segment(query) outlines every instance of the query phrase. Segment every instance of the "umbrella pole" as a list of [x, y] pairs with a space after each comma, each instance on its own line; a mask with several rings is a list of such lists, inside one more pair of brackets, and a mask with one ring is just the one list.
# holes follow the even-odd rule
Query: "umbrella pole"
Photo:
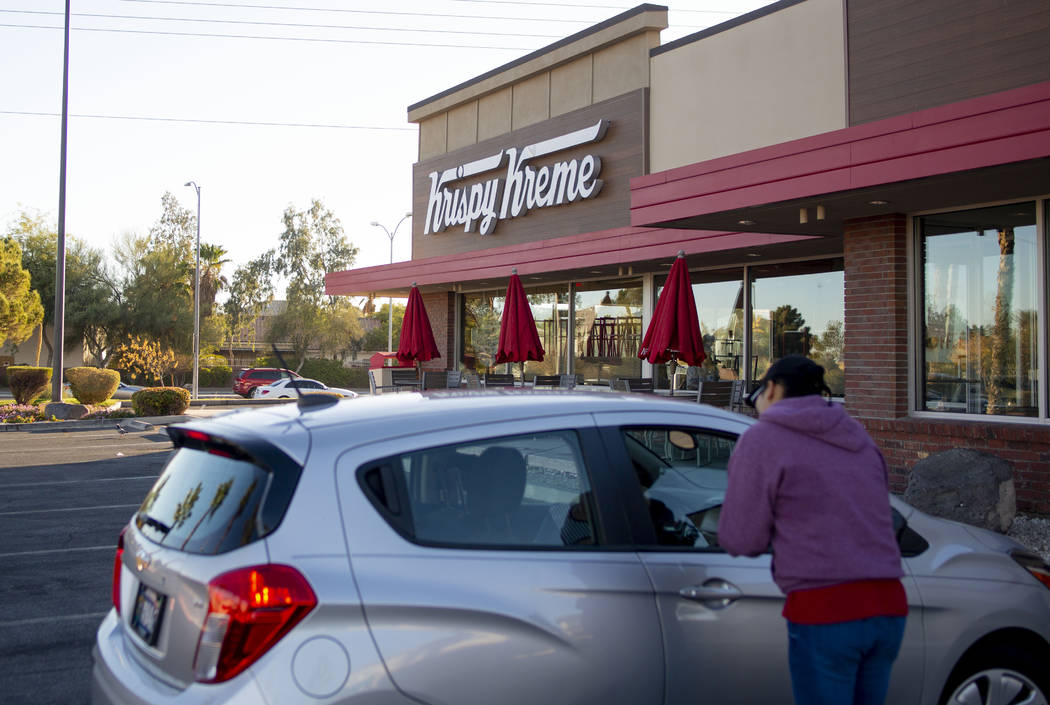
[[523, 389], [525, 386], [525, 381], [524, 370], [525, 364], [524, 360], [519, 362], [520, 368], [520, 372], [522, 384]]

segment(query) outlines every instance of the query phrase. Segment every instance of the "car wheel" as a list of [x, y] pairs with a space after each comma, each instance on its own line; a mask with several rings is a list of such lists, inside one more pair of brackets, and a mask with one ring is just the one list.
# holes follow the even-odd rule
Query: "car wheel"
[[956, 668], [941, 700], [942, 705], [1047, 705], [1050, 694], [1050, 678], [1046, 674], [1045, 665], [1038, 664], [1036, 655], [1013, 646], [1002, 646], [994, 649], [983, 651], [967, 659]]

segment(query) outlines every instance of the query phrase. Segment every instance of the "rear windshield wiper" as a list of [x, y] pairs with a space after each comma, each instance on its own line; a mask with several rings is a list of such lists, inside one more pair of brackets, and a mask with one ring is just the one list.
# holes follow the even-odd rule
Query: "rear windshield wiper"
[[162, 522], [146, 514], [141, 514], [140, 512], [139, 517], [142, 522], [155, 528], [165, 535], [170, 532], [171, 528]]

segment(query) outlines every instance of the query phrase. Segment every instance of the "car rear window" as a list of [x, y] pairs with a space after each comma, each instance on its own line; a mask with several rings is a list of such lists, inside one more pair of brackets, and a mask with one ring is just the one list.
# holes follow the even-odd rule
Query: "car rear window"
[[177, 450], [136, 514], [136, 525], [150, 540], [165, 546], [192, 553], [213, 555], [233, 550], [260, 538], [256, 519], [269, 477], [268, 471], [247, 460], [235, 459], [201, 450], [183, 447]]

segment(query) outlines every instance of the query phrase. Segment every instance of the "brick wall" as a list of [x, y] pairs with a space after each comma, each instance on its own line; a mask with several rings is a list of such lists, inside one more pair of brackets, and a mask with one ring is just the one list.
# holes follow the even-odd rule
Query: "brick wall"
[[422, 364], [422, 370], [443, 370], [458, 369], [456, 361], [452, 359], [453, 355], [456, 331], [455, 326], [455, 295], [449, 291], [421, 294], [431, 324], [437, 346], [441, 354], [441, 358], [436, 358]]
[[908, 471], [920, 460], [931, 454], [955, 448], [968, 448], [1002, 457], [1013, 465], [1018, 510], [1050, 515], [1050, 426], [992, 422], [971, 417], [957, 421], [909, 418], [908, 393], [906, 216], [896, 214], [846, 221], [844, 235], [846, 405], [851, 414], [864, 424], [884, 454], [890, 469], [892, 490], [902, 492], [906, 487]]
[[906, 218], [901, 213], [846, 221], [844, 233], [845, 333], [844, 345], [846, 397], [847, 408], [853, 416], [869, 418], [896, 418], [907, 414], [907, 313]]

